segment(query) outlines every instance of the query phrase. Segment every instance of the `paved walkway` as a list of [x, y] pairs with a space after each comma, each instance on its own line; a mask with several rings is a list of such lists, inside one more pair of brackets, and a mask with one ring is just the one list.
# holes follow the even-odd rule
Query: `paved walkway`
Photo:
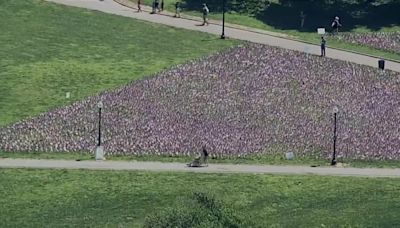
[[84, 161], [62, 160], [50, 160], [28, 159], [0, 159], [0, 168], [29, 168], [52, 169], [79, 169], [102, 170], [131, 170], [154, 171], [185, 172], [210, 173], [241, 173], [264, 174], [316, 175], [350, 176], [375, 177], [393, 177], [400, 178], [400, 169], [387, 169], [357, 168], [318, 167], [296, 166], [278, 166], [256, 165], [243, 165], [221, 164], [211, 164], [207, 167], [197, 168], [190, 168], [186, 167], [186, 164], [180, 163], [143, 162], [109, 161]]
[[[111, 0], [106, 0], [102, 1], [98, 0], [47, 0], [49, 1], [67, 5], [85, 8], [104, 12], [151, 22], [156, 23], [164, 24], [169, 26], [210, 33], [217, 35], [221, 35], [221, 25], [217, 24], [211, 24], [208, 26], [199, 26], [199, 22], [194, 21], [189, 19], [175, 18], [166, 15], [150, 14], [146, 12], [137, 13], [136, 10], [126, 7]], [[225, 31], [226, 36], [231, 38], [270, 45], [305, 52], [312, 54], [319, 55], [320, 51], [320, 47], [317, 45], [306, 44], [301, 42], [287, 39], [262, 33], [235, 28], [226, 28]], [[379, 59], [372, 57], [353, 53], [334, 49], [329, 49], [329, 46], [327, 49], [327, 57], [337, 59], [353, 62], [355, 63], [377, 67]], [[395, 71], [400, 72], [400, 63], [390, 61], [386, 61], [386, 68]]]
[[[225, 22], [225, 28], [229, 27], [238, 29], [245, 30], [268, 35], [286, 38], [290, 38], [290, 35], [282, 33], [264, 30], [235, 24], [230, 24], [232, 23]], [[137, 11], [137, 1], [133, 0], [112, 0], [124, 6], [128, 7]], [[203, 18], [199, 17], [190, 15], [183, 13], [181, 15], [181, 19], [184, 19], [191, 20], [198, 23], [198, 24], [202, 23]], [[175, 13], [164, 10], [164, 11], [159, 12], [157, 13], [165, 16], [174, 17]], [[142, 12], [149, 13], [152, 11], [152, 7], [145, 5], [141, 5]], [[222, 20], [218, 20], [210, 19], [208, 20], [210, 24], [214, 24], [222, 26]], [[293, 36], [292, 39], [294, 39]]]

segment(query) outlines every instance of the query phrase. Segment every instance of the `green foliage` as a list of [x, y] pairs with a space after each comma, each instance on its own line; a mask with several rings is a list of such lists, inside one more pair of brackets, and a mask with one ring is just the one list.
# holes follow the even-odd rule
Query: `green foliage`
[[235, 228], [242, 227], [243, 223], [233, 211], [232, 209], [209, 193], [199, 192], [194, 192], [189, 199], [172, 208], [168, 208], [154, 215], [151, 215], [146, 218], [144, 228], [168, 228], [170, 227], [179, 228], [198, 227], [196, 228], [207, 227], [211, 228], [214, 227], [228, 227]]
[[252, 15], [256, 15], [268, 7], [271, 2], [270, 0], [232, 0], [227, 2], [227, 9], [232, 12], [236, 12], [246, 14]]

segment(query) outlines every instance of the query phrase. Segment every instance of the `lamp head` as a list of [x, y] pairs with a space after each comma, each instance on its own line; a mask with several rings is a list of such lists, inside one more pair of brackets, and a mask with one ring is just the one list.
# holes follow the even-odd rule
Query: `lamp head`
[[335, 106], [333, 109], [333, 113], [337, 114], [339, 111], [338, 107]]
[[103, 104], [102, 101], [99, 101], [97, 105], [97, 106], [99, 109], [103, 108]]

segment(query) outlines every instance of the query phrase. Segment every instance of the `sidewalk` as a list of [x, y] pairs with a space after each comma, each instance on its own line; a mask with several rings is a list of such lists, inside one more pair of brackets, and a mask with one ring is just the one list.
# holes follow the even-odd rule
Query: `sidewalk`
[[77, 169], [100, 170], [118, 170], [172, 172], [185, 172], [208, 173], [240, 173], [263, 174], [300, 175], [317, 175], [340, 176], [376, 177], [391, 177], [400, 178], [400, 169], [347, 168], [329, 167], [286, 166], [249, 165], [215, 164], [211, 164], [207, 167], [197, 168], [188, 168], [186, 164], [180, 163], [143, 162], [106, 161], [84, 161], [62, 160], [50, 160], [28, 159], [0, 159], [0, 168], [19, 168], [54, 169]]
[[[234, 28], [253, 32], [258, 33], [274, 36], [277, 37], [288, 38], [291, 37], [287, 34], [280, 33], [276, 32], [268, 31], [260, 29], [252, 28], [244, 26], [225, 22], [225, 28]], [[113, 0], [116, 2], [120, 4], [129, 8], [133, 9], [134, 11], [137, 10], [137, 3], [136, 3], [131, 0]], [[202, 18], [200, 17], [193, 16], [182, 13], [180, 19], [182, 19], [191, 20], [195, 22], [202, 23]], [[150, 6], [144, 5], [142, 3], [141, 8], [144, 13], [148, 13], [152, 12], [152, 8]], [[174, 17], [175, 13], [174, 13], [167, 11], [161, 11], [158, 15], [162, 15], [170, 17]], [[208, 19], [209, 23], [222, 26], [222, 21], [220, 20], [216, 20]]]
[[[150, 22], [168, 25], [168, 26], [209, 33], [217, 35], [221, 35], [221, 25], [215, 24], [211, 24], [208, 26], [200, 26], [199, 22], [188, 19], [180, 18], [175, 18], [170, 16], [159, 14], [151, 14], [147, 12], [143, 12], [139, 13], [135, 10], [122, 5], [112, 0], [106, 0], [102, 1], [96, 0], [48, 0], [48, 1], [66, 5], [79, 7], [132, 18]], [[257, 32], [244, 30], [236, 28], [226, 27], [225, 30], [226, 37], [230, 38], [275, 46], [309, 53], [310, 54], [319, 55], [320, 51], [320, 47], [318, 45], [314, 45], [292, 40]], [[328, 46], [326, 56], [329, 58], [337, 59], [370, 66], [377, 68], [378, 64], [378, 58], [368, 56], [344, 51], [335, 49], [329, 49]], [[400, 72], [400, 63], [391, 61], [386, 61], [386, 69]]]

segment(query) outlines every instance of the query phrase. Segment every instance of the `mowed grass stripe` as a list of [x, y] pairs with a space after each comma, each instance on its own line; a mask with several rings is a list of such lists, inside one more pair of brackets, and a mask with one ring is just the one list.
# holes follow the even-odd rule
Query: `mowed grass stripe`
[[[234, 45], [240, 42], [233, 40], [220, 41], [217, 36], [152, 24], [122, 17], [53, 4], [38, 0], [5, 0], [0, 5], [0, 81], [0, 125], [5, 125], [47, 111], [52, 108], [68, 104], [101, 91], [118, 87], [131, 81], [143, 78], [174, 65], [183, 63], [191, 59], [198, 58]], [[71, 99], [65, 99], [66, 92], [71, 92]]]
[[195, 191], [209, 192], [260, 227], [393, 227], [400, 223], [400, 198], [398, 194], [400, 187], [400, 180], [387, 178], [380, 179], [343, 177], [262, 175], [220, 174], [166, 173], [107, 171], [54, 170], [0, 169], [0, 212], [2, 216], [0, 223], [1, 227], [119, 227], [142, 227], [145, 217], [166, 208], [178, 205], [181, 199]]

